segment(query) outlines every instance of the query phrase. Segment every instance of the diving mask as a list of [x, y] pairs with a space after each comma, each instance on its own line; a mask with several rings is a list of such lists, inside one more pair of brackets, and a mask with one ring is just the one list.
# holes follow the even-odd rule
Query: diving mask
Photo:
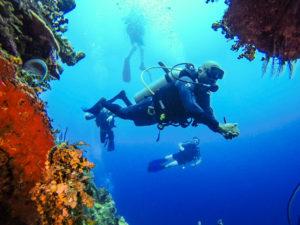
[[214, 79], [222, 79], [224, 75], [224, 71], [221, 69], [215, 66], [214, 66], [210, 67], [210, 68], [206, 70], [207, 74], [208, 77]]

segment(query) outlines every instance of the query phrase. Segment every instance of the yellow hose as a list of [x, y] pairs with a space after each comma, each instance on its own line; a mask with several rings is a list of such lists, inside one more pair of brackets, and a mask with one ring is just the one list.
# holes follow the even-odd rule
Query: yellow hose
[[[155, 91], [154, 93], [149, 86], [148, 86], [144, 80], [143, 76], [145, 72], [146, 72], [151, 69], [157, 68], [168, 69], [172, 69], [171, 67], [155, 66], [151, 66], [153, 67], [146, 68], [146, 69], [142, 71], [141, 76], [141, 80], [146, 89], [153, 95], [155, 95]], [[173, 70], [176, 70], [181, 71], [181, 69], [177, 69], [173, 68]]]

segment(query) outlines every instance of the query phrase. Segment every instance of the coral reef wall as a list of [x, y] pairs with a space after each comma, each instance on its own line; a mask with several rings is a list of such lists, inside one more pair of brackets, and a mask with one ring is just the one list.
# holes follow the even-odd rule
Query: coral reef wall
[[[94, 202], [94, 203], [93, 207], [84, 207], [84, 211], [87, 216], [88, 214], [88, 218], [93, 221], [97, 221], [96, 224], [103, 225], [128, 225], [125, 221], [124, 217], [119, 216], [115, 216], [115, 215], [117, 211], [115, 207], [115, 203], [112, 198], [111, 196], [106, 189], [102, 187], [98, 188], [96, 186], [95, 187], [93, 174], [91, 172], [90, 177], [90, 181], [87, 187], [89, 193], [93, 196]], [[89, 223], [84, 223], [87, 224]]]
[[285, 1], [277, 0], [254, 0], [250, 1], [244, 0], [227, 0], [226, 2], [229, 6], [222, 20], [212, 26], [215, 30], [221, 28], [226, 38], [231, 39], [236, 38], [236, 44], [232, 46], [232, 50], [238, 50], [243, 47], [243, 53], [240, 58], [245, 57], [250, 60], [254, 60], [256, 48], [263, 53], [265, 53], [267, 58], [275, 57], [284, 62], [296, 60], [300, 57], [300, 19], [299, 15], [300, 11], [300, 2], [297, 0], [289, 0]]
[[75, 2], [71, 0], [0, 0], [0, 224], [13, 225], [53, 224], [92, 224], [111, 225], [126, 224], [124, 218], [115, 216], [116, 211], [113, 200], [104, 189], [98, 190], [89, 174], [94, 165], [82, 156], [83, 151], [77, 147], [84, 143], [70, 145], [66, 143], [55, 143], [53, 130], [45, 108], [46, 103], [39, 99], [39, 93], [50, 89], [50, 81], [59, 78], [63, 70], [57, 59], [70, 66], [75, 64], [85, 56], [83, 52], [76, 53], [68, 40], [61, 35], [66, 31], [68, 20], [64, 17], [65, 13], [75, 8]]
[[38, 99], [34, 91], [16, 79], [16, 74], [17, 66], [0, 55], [0, 159], [1, 173], [0, 182], [1, 186], [0, 199], [0, 206], [1, 212], [0, 221], [13, 220], [17, 224], [19, 220], [29, 224], [38, 218], [33, 202], [28, 201], [30, 198], [29, 191], [41, 177], [45, 162], [47, 153], [55, 143], [50, 128], [49, 120], [44, 109], [43, 103]]

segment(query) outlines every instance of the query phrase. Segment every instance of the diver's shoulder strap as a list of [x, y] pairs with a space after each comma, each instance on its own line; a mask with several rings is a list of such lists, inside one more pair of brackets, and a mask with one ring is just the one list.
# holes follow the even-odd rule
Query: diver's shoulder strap
[[184, 77], [182, 76], [187, 76], [191, 78], [194, 82], [197, 77], [197, 72], [194, 65], [190, 63], [187, 63], [185, 67], [186, 68], [182, 70], [179, 74], [179, 78]]

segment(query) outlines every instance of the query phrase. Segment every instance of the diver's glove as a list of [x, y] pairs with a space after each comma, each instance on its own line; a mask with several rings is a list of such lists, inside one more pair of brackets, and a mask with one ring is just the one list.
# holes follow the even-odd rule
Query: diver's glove
[[227, 123], [223, 124], [219, 124], [219, 127], [218, 132], [222, 134], [223, 135], [225, 139], [233, 139], [233, 138], [238, 136], [240, 132], [239, 131], [238, 126], [237, 128], [238, 124], [239, 123]]
[[84, 116], [86, 120], [90, 120], [96, 117], [96, 116], [88, 112], [87, 111], [84, 115]]
[[109, 123], [111, 123], [113, 119], [113, 116], [111, 115], [105, 120]]

